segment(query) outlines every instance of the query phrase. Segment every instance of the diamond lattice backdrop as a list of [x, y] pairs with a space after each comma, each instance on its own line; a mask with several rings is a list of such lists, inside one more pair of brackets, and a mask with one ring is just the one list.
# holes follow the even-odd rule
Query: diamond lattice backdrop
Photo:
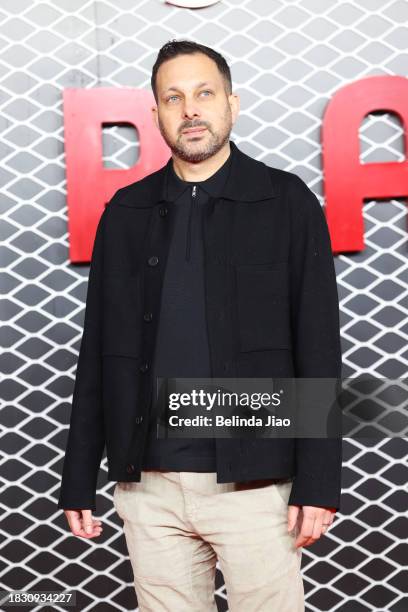
[[[267, 164], [295, 172], [303, 178], [323, 202], [320, 130], [323, 112], [332, 95], [345, 84], [370, 75], [407, 75], [408, 4], [404, 1], [264, 0], [224, 1], [201, 11], [180, 9], [157, 0], [48, 0], [42, 1], [16, 0], [0, 5], [1, 203], [1, 354], [0, 358], [1, 438], [1, 588], [34, 590], [76, 588], [80, 610], [135, 610], [136, 602], [121, 523], [114, 510], [111, 498], [113, 483], [107, 482], [105, 457], [99, 477], [98, 509], [105, 527], [101, 538], [84, 541], [69, 535], [65, 517], [56, 507], [83, 316], [89, 267], [69, 264], [67, 224], [62, 95], [65, 87], [129, 86], [149, 89], [150, 74], [159, 46], [171, 38], [187, 37], [219, 49], [231, 66], [235, 91], [240, 94], [242, 111], [231, 136], [244, 151]], [[408, 609], [407, 480], [407, 439], [387, 439], [373, 442], [347, 439], [344, 444], [343, 512], [338, 514], [327, 536], [303, 551], [302, 563], [308, 611], [335, 610], [354, 612], [369, 610], [401, 611]], [[408, 362], [407, 215], [405, 199], [364, 203], [366, 250], [335, 258], [341, 311], [344, 377], [366, 373], [394, 378], [406, 375]], [[360, 132], [362, 162], [403, 160], [402, 127], [395, 116], [382, 112], [366, 117]], [[104, 130], [105, 166], [123, 168], [136, 162], [138, 153], [135, 131], [109, 126]], [[219, 610], [228, 610], [222, 575], [218, 570], [215, 582]]]

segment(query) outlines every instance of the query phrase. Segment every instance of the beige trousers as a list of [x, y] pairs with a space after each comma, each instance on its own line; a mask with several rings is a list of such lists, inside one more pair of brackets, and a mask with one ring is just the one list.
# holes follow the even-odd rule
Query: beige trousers
[[223, 575], [230, 612], [304, 612], [304, 591], [300, 567], [302, 550], [294, 546], [298, 527], [287, 533], [287, 506], [292, 482], [258, 481], [254, 483], [216, 483], [216, 473], [157, 471], [142, 471], [140, 482], [117, 482], [114, 491], [114, 504], [116, 511], [124, 522], [124, 533], [134, 576], [134, 584], [140, 612], [217, 612], [214, 583], [217, 558]]

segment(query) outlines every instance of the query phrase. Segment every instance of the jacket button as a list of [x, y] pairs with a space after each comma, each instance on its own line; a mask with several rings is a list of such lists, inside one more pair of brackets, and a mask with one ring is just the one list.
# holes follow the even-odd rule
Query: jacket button
[[135, 471], [134, 465], [132, 464], [128, 464], [126, 467], [126, 469], [127, 473], [131, 474], [132, 473]]
[[139, 368], [141, 372], [145, 372], [147, 371], [149, 366], [147, 362], [145, 362], [141, 364]]
[[139, 424], [143, 421], [143, 415], [139, 415], [141, 416], [137, 416], [135, 420], [136, 423]]
[[151, 266], [156, 266], [159, 260], [160, 259], [156, 256], [152, 256], [148, 258], [148, 264]]
[[149, 322], [152, 320], [153, 316], [151, 312], [148, 312], [144, 313], [143, 317], [144, 321]]
[[164, 215], [165, 217], [168, 211], [167, 207], [160, 207], [159, 212], [160, 216], [164, 217]]

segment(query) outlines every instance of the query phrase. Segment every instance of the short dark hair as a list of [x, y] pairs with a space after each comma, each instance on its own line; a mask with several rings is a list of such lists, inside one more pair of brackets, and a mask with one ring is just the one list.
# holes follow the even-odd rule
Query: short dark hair
[[156, 78], [159, 67], [166, 61], [174, 58], [180, 55], [199, 53], [205, 54], [216, 63], [219, 71], [223, 77], [226, 84], [226, 90], [228, 94], [232, 94], [232, 82], [230, 69], [224, 57], [219, 53], [213, 49], [204, 45], [188, 40], [179, 40], [173, 39], [164, 44], [160, 49], [156, 60], [152, 70], [151, 82], [151, 86], [156, 102], [158, 101], [156, 86]]

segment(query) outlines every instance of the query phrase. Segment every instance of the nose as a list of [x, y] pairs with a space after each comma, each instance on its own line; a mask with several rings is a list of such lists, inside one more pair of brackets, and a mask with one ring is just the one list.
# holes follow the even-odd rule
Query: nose
[[184, 103], [183, 110], [183, 119], [192, 119], [195, 117], [199, 117], [200, 115], [199, 109], [197, 105], [194, 101], [195, 100], [190, 100], [186, 99]]

